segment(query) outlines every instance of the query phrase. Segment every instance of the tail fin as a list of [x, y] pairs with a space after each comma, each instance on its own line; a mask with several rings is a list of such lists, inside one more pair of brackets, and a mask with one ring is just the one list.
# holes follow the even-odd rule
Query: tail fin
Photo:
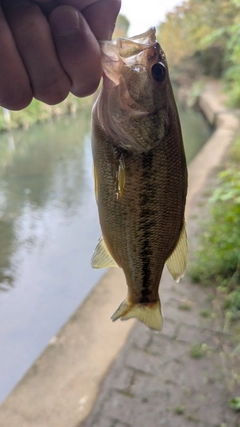
[[159, 331], [162, 329], [163, 321], [161, 311], [160, 299], [156, 302], [147, 304], [136, 304], [134, 305], [129, 302], [127, 298], [126, 298], [112, 316], [111, 319], [115, 322], [119, 317], [122, 320], [126, 320], [130, 318], [136, 318], [146, 325], [151, 329]]

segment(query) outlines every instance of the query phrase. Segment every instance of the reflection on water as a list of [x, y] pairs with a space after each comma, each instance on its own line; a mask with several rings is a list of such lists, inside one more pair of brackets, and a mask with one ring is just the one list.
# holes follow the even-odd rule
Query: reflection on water
[[[27, 133], [18, 132], [14, 134], [1, 136], [0, 143], [0, 235], [1, 239], [0, 252], [0, 287], [5, 290], [8, 284], [13, 285], [18, 279], [18, 272], [16, 268], [19, 262], [18, 251], [22, 252], [23, 248], [29, 252], [36, 246], [43, 247], [47, 242], [50, 231], [47, 226], [49, 215], [51, 219], [51, 225], [56, 226], [56, 221], [59, 216], [66, 222], [76, 216], [79, 208], [85, 201], [84, 197], [85, 193], [92, 194], [91, 159], [89, 139], [89, 116], [73, 120], [69, 118], [64, 118], [56, 125], [52, 123], [44, 126], [36, 126]], [[92, 202], [93, 197], [89, 196]]]
[[178, 107], [181, 124], [184, 144], [186, 154], [187, 162], [188, 163], [192, 160], [210, 136], [212, 132], [212, 129], [202, 114], [192, 109], [183, 108], [182, 106], [177, 103]]
[[[95, 245], [100, 234], [93, 191], [92, 162], [89, 129], [91, 112], [87, 111], [75, 118], [65, 117], [56, 122], [35, 126], [28, 131], [17, 131], [10, 135], [0, 135], [0, 291], [0, 330], [0, 401], [6, 396], [57, 331], [87, 295], [103, 272], [90, 269], [90, 261]], [[191, 159], [208, 137], [209, 132], [201, 116], [193, 112], [182, 111], [181, 118], [188, 159]]]
[[74, 119], [66, 116], [58, 122], [35, 126], [27, 132], [21, 131], [15, 132], [11, 135], [0, 135], [0, 289], [6, 292], [0, 292], [0, 400], [2, 400], [20, 378], [47, 343], [86, 296], [103, 272], [91, 270], [90, 259], [100, 234], [93, 191], [92, 163], [89, 128], [90, 122], [90, 111]]

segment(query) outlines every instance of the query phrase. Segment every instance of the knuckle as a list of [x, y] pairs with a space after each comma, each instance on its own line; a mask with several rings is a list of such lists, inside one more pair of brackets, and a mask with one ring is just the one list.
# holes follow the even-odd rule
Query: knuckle
[[68, 96], [70, 89], [70, 83], [68, 84], [62, 84], [61, 85], [59, 81], [52, 81], [54, 82], [47, 83], [44, 85], [39, 86], [34, 89], [34, 96], [37, 100], [47, 103], [45, 104], [54, 105], [60, 103]]
[[31, 103], [32, 99], [32, 95], [29, 91], [25, 91], [19, 90], [20, 91], [15, 90], [14, 92], [11, 90], [5, 91], [7, 90], [1, 90], [0, 88], [0, 104], [1, 106], [10, 110], [14, 110], [16, 111], [21, 110], [25, 108]]
[[64, 101], [66, 98], [68, 94], [69, 93], [64, 94], [60, 93], [49, 93], [42, 91], [44, 92], [41, 92], [34, 94], [34, 96], [37, 100], [49, 105], [55, 105], [60, 103]]
[[99, 84], [99, 80], [98, 80], [89, 85], [73, 86], [71, 90], [71, 93], [76, 96], [79, 97], [85, 97], [90, 95], [94, 93], [97, 89]]

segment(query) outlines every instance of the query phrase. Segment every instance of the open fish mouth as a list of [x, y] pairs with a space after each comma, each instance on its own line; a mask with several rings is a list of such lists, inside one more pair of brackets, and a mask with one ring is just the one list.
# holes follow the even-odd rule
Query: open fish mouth
[[[105, 131], [125, 149], [138, 153], [149, 150], [159, 143], [159, 141], [166, 132], [168, 118], [165, 120], [166, 106], [167, 102], [164, 97], [168, 83], [167, 65], [165, 59], [164, 53], [156, 39], [156, 31], [154, 27], [141, 34], [130, 38], [119, 38], [113, 41], [101, 41], [100, 46], [102, 58], [103, 80], [102, 95], [95, 109], [95, 114]], [[159, 65], [164, 76], [162, 80], [154, 77], [152, 69]], [[141, 127], [142, 131], [135, 129], [138, 119], [141, 119]], [[155, 103], [162, 104], [159, 110], [163, 113], [159, 113]], [[151, 133], [147, 132], [146, 129], [151, 127]]]
[[121, 38], [111, 41], [99, 41], [102, 54], [102, 66], [105, 75], [117, 85], [119, 82], [119, 76], [123, 66], [127, 66], [133, 68], [135, 71], [140, 72], [145, 70], [146, 60], [143, 55], [144, 51], [148, 50], [152, 48], [154, 53], [155, 47], [159, 44], [156, 40], [156, 31], [155, 27], [153, 27], [141, 34], [130, 38]]
[[[103, 53], [111, 57], [114, 61], [114, 53], [123, 58], [127, 59], [138, 54], [142, 51], [152, 46], [156, 43], [156, 30], [154, 26], [145, 32], [139, 35], [128, 38], [119, 38], [115, 40], [109, 41], [99, 41], [100, 46]], [[113, 54], [110, 56], [110, 52]]]

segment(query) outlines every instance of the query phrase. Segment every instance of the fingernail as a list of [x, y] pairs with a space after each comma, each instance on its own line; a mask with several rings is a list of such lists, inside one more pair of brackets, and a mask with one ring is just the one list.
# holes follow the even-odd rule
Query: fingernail
[[60, 6], [53, 11], [50, 18], [51, 25], [52, 25], [54, 30], [58, 35], [63, 36], [69, 35], [70, 33], [74, 32], [79, 29], [79, 12], [74, 8], [70, 6]]

